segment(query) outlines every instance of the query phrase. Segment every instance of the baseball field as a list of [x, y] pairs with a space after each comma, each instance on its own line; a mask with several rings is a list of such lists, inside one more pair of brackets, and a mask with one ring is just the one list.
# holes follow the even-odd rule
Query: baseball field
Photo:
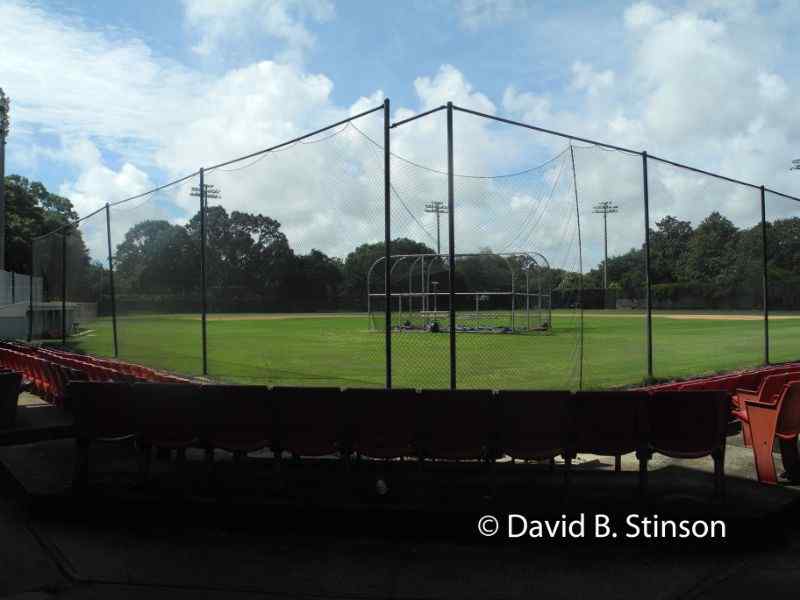
[[[282, 385], [383, 386], [385, 379], [385, 349], [383, 332], [370, 331], [365, 314], [210, 314], [207, 321], [208, 377], [220, 381]], [[457, 384], [463, 388], [577, 388], [580, 380], [585, 389], [632, 385], [644, 381], [647, 365], [645, 319], [643, 312], [585, 311], [581, 336], [578, 311], [555, 311], [552, 332], [519, 334], [457, 333]], [[653, 316], [653, 368], [656, 379], [682, 378], [755, 366], [764, 362], [764, 323], [761, 315], [753, 313], [729, 313], [655, 312]], [[121, 359], [187, 375], [202, 375], [202, 335], [199, 315], [132, 315], [119, 317], [117, 326], [119, 354]], [[393, 386], [398, 387], [448, 387], [450, 362], [448, 334], [397, 330], [392, 334]], [[769, 346], [771, 363], [800, 359], [800, 315], [778, 314], [769, 316]], [[82, 324], [82, 331], [70, 340], [81, 351], [101, 356], [113, 356], [112, 322], [108, 317]]]

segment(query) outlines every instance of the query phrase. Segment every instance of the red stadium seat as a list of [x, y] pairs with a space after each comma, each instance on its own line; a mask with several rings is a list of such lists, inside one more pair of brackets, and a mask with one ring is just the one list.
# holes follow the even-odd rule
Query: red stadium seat
[[416, 444], [421, 457], [452, 459], [487, 459], [489, 447], [493, 437], [492, 415], [494, 395], [489, 390], [424, 390], [419, 393], [416, 413], [417, 425]]
[[354, 452], [364, 456], [386, 459], [416, 455], [414, 442], [417, 423], [416, 416], [420, 399], [416, 391], [399, 389], [388, 390], [382, 389], [347, 389], [342, 392], [343, 409], [345, 413], [348, 444]]
[[68, 389], [69, 404], [75, 420], [76, 440], [76, 461], [74, 477], [74, 485], [78, 488], [85, 487], [88, 480], [89, 466], [89, 446], [95, 440], [123, 439], [135, 436], [138, 430], [135, 400], [129, 385], [117, 383], [70, 382]]
[[499, 451], [518, 459], [540, 459], [551, 458], [563, 454], [568, 445], [569, 411], [571, 393], [567, 391], [499, 391], [496, 398], [497, 406], [496, 413], [499, 419], [499, 432], [498, 447]]
[[711, 455], [714, 461], [715, 467], [715, 487], [718, 494], [724, 491], [724, 457], [726, 441], [726, 432], [730, 411], [729, 395], [725, 392], [705, 391], [674, 391], [653, 393], [647, 403], [647, 434], [650, 450], [675, 458], [697, 458]]
[[343, 437], [345, 425], [342, 412], [341, 393], [340, 388], [323, 388], [275, 387], [272, 391], [276, 422], [276, 438], [274, 442], [277, 450], [290, 452], [298, 456], [321, 456], [333, 454], [345, 449], [340, 448], [339, 442]]
[[750, 426], [752, 437], [752, 444], [758, 480], [763, 483], [776, 484], [777, 480], [772, 451], [776, 437], [780, 440], [794, 444], [795, 454], [797, 437], [800, 432], [800, 381], [793, 381], [785, 385], [774, 404], [745, 399], [745, 417]]
[[742, 423], [742, 433], [745, 446], [750, 447], [752, 442], [751, 439], [751, 429], [744, 410], [745, 401], [752, 401], [773, 404], [777, 401], [778, 397], [786, 383], [800, 378], [800, 373], [796, 372], [783, 372], [770, 375], [762, 378], [757, 389], [753, 390], [738, 388], [732, 401], [736, 416], [739, 416]]
[[570, 414], [571, 424], [571, 438], [567, 456], [573, 457], [578, 453], [588, 453], [616, 457], [616, 471], [621, 468], [620, 455], [636, 451], [640, 456], [640, 467], [642, 458], [641, 451], [646, 450], [646, 432], [643, 426], [643, 421], [645, 406], [649, 396], [646, 392], [620, 391], [586, 391], [574, 393]]
[[185, 448], [198, 441], [198, 433], [197, 420], [202, 413], [200, 404], [201, 386], [191, 386], [179, 384], [145, 383], [134, 383], [131, 388], [136, 402], [137, 425], [144, 445], [168, 449], [176, 449]]
[[196, 409], [199, 416], [198, 434], [204, 444], [213, 448], [219, 448], [236, 453], [244, 453], [259, 450], [270, 445], [274, 435], [274, 413], [269, 388], [261, 386], [233, 385], [208, 385], [198, 388], [199, 395]]

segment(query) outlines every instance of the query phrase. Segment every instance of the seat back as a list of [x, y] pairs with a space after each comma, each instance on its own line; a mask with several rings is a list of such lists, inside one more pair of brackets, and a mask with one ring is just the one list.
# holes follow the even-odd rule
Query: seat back
[[569, 391], [515, 391], [499, 391], [496, 398], [497, 428], [498, 432], [497, 451], [520, 459], [533, 459], [554, 457], [563, 452], [568, 443], [569, 415], [569, 408], [572, 395]]
[[416, 444], [424, 457], [451, 459], [475, 459], [482, 458], [493, 437], [492, 416], [494, 394], [489, 390], [424, 390], [419, 393], [416, 412], [417, 426]]
[[417, 421], [416, 416], [419, 411], [419, 396], [415, 390], [403, 389], [368, 389], [361, 388], [342, 390], [342, 400], [346, 423], [346, 442], [349, 447], [363, 455], [378, 458], [391, 458], [414, 455], [415, 445]]
[[231, 449], [252, 448], [267, 446], [274, 436], [274, 412], [270, 390], [266, 386], [244, 385], [204, 385], [199, 388], [197, 418], [198, 434], [200, 438], [211, 446]]
[[632, 452], [646, 443], [645, 434], [642, 425], [642, 416], [649, 395], [645, 392], [623, 391], [583, 391], [574, 393], [570, 412], [571, 430], [570, 446], [573, 452], [585, 452], [604, 455], [617, 455]]
[[309, 388], [295, 387], [274, 387], [272, 392], [275, 409], [276, 429], [276, 448], [292, 452], [298, 455], [319, 456], [336, 453], [339, 449], [339, 441], [346, 437], [344, 416], [341, 401], [342, 393], [340, 388], [330, 387]]
[[777, 421], [776, 434], [782, 437], [788, 438], [800, 434], [800, 381], [792, 381], [786, 385], [778, 400], [779, 405], [778, 408], [779, 412]]
[[648, 439], [652, 449], [668, 456], [681, 457], [698, 457], [707, 455], [724, 446], [730, 407], [729, 395], [725, 392], [703, 390], [705, 391], [686, 391], [656, 392], [648, 399], [647, 408]]
[[22, 377], [19, 373], [12, 371], [3, 371], [0, 375], [0, 428], [11, 427], [15, 421], [18, 397], [22, 381]]
[[134, 396], [128, 383], [102, 383], [83, 381], [70, 381], [67, 387], [67, 394], [75, 422], [77, 436], [89, 438], [120, 437], [137, 433], [138, 426]]
[[789, 378], [789, 373], [782, 373], [769, 375], [763, 378], [758, 389], [759, 395], [759, 401], [769, 403], [775, 403], [777, 400], [784, 386]]
[[144, 442], [166, 447], [170, 446], [177, 447], [188, 445], [197, 437], [203, 420], [202, 413], [202, 386], [162, 383], [133, 383], [130, 387], [135, 407], [138, 424]]

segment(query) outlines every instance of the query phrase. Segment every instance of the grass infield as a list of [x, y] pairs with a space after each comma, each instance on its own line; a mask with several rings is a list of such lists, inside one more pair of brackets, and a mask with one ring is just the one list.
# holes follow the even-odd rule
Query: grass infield
[[[385, 379], [385, 350], [383, 333], [369, 331], [366, 314], [287, 314], [281, 315], [208, 315], [207, 334], [209, 377], [222, 381], [276, 385], [330, 385], [348, 387], [383, 386]], [[574, 311], [555, 311], [552, 333], [513, 334], [457, 333], [458, 386], [464, 388], [577, 388], [580, 372], [579, 315]], [[659, 379], [681, 378], [755, 366], [764, 363], [764, 324], [757, 314], [703, 313], [653, 313], [654, 375]], [[603, 388], [641, 383], [646, 375], [645, 317], [641, 312], [588, 311], [584, 313], [582, 387]], [[195, 376], [202, 374], [201, 329], [198, 315], [144, 315], [118, 317], [119, 359]], [[449, 387], [449, 334], [399, 331], [392, 334], [394, 387]], [[800, 359], [800, 319], [792, 315], [776, 315], [770, 319], [770, 362]], [[101, 356], [113, 356], [111, 319], [103, 318], [81, 325], [87, 330], [70, 340], [79, 350]]]

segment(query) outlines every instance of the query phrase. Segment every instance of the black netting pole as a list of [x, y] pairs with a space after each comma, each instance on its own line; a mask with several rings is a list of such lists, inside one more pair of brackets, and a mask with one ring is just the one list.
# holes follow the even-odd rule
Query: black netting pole
[[117, 323], [115, 288], [112, 244], [111, 239], [110, 208], [108, 203], [106, 203], [106, 216], [107, 234], [108, 256], [110, 295], [112, 322], [113, 345], [114, 353], [114, 358], [118, 357], [118, 346]]
[[67, 278], [67, 241], [67, 229], [66, 227], [62, 233], [61, 255], [62, 279], [61, 291], [62, 299], [61, 321], [62, 337], [62, 345], [66, 345], [66, 335], [67, 331], [66, 326], [66, 300]]
[[207, 357], [207, 288], [206, 265], [206, 201], [205, 203], [206, 191], [204, 181], [204, 169], [200, 167], [199, 174], [200, 219], [201, 273], [201, 286], [202, 308], [201, 324], [202, 332], [202, 363], [204, 376], [208, 374]]
[[768, 260], [767, 239], [766, 218], [765, 195], [765, 187], [761, 186], [760, 190], [761, 212], [762, 253], [762, 291], [764, 335], [764, 364], [770, 364], [769, 349], [769, 314], [768, 291]]
[[650, 244], [649, 193], [647, 151], [642, 152], [643, 170], [643, 192], [644, 212], [645, 240], [645, 254], [644, 252], [645, 266], [646, 302], [646, 342], [647, 364], [647, 378], [648, 382], [653, 381], [653, 351], [652, 328], [652, 295], [651, 278], [650, 255]]
[[[391, 194], [390, 163], [390, 101], [387, 97], [384, 101], [384, 198], [385, 240], [384, 282], [385, 290], [385, 360], [386, 364], [385, 383], [387, 389], [391, 389], [392, 381], [391, 312], [390, 258], [391, 254], [391, 237], [390, 206]], [[370, 293], [368, 281], [367, 290], [368, 302]]]
[[34, 286], [35, 264], [35, 240], [32, 240], [31, 245], [31, 260], [29, 286], [29, 311], [28, 330], [27, 341], [31, 343], [33, 334], [34, 306], [34, 295], [33, 290]]
[[582, 389], [583, 379], [584, 345], [584, 312], [583, 291], [584, 281], [582, 251], [582, 238], [580, 216], [580, 209], [575, 162], [574, 157], [574, 149], [570, 141], [570, 152], [573, 180], [573, 188], [575, 201], [577, 230], [579, 271], [578, 288], [579, 324], [578, 373], [578, 390]]
[[452, 102], [447, 102], [447, 144], [448, 166], [448, 224], [449, 246], [448, 251], [449, 273], [449, 316], [450, 324], [449, 331], [450, 353], [450, 389], [456, 389], [456, 321], [455, 298], [455, 246], [454, 223], [454, 185], [453, 134], [453, 107]]

